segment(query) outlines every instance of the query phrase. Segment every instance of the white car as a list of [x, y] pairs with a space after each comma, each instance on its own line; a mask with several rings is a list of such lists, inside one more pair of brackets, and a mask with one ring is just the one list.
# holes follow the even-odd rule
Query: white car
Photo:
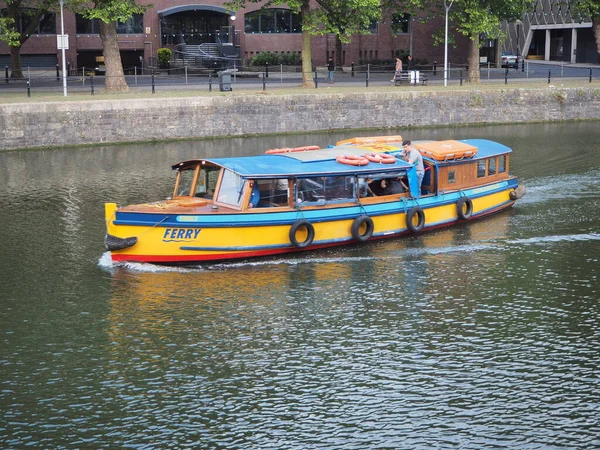
[[515, 54], [511, 52], [507, 51], [503, 51], [501, 54], [501, 61], [502, 67], [509, 67], [518, 68], [519, 62], [519, 57]]

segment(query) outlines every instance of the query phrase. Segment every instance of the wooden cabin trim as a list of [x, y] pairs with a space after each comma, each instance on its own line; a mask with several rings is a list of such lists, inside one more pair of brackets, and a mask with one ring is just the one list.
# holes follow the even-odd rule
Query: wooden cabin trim
[[[458, 164], [444, 165], [439, 166], [438, 171], [439, 175], [438, 182], [438, 191], [458, 190], [476, 187], [481, 185], [504, 180], [509, 178], [510, 160], [509, 154], [502, 154], [484, 158], [480, 158]], [[496, 173], [493, 175], [488, 175], [490, 159], [495, 161]], [[485, 175], [478, 178], [478, 167], [481, 162], [485, 162]], [[505, 157], [504, 172], [497, 172], [500, 159]], [[449, 178], [452, 172], [454, 173], [454, 182], [449, 182]]]

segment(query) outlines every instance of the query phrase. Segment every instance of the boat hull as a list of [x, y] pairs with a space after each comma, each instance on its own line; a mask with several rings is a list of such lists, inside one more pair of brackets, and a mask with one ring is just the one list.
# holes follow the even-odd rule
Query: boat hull
[[[121, 211], [113, 204], [106, 204], [107, 234], [130, 244], [136, 237], [134, 245], [110, 251], [114, 262], [145, 262], [159, 264], [179, 265], [269, 256], [313, 250], [362, 242], [403, 236], [448, 226], [461, 222], [478, 219], [511, 207], [515, 201], [513, 193], [517, 187], [517, 181], [512, 179], [486, 186], [416, 199], [401, 198], [391, 201], [350, 204], [314, 206], [301, 210], [267, 211], [256, 210], [242, 214], [214, 214], [198, 215], [191, 211], [185, 214], [174, 214], [163, 211], [141, 213]], [[461, 211], [458, 205], [467, 199], [468, 209]]]

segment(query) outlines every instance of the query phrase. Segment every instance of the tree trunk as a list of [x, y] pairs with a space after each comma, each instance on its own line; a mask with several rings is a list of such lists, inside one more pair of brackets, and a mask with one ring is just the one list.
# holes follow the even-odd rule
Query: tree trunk
[[480, 84], [479, 49], [479, 35], [478, 33], [470, 37], [469, 44], [468, 71], [467, 78], [467, 82], [475, 84]]
[[118, 44], [116, 30], [116, 22], [106, 23], [100, 20], [100, 36], [102, 41], [104, 61], [106, 71], [105, 80], [105, 91], [115, 92], [122, 91], [128, 91], [128, 86], [125, 80]]
[[21, 45], [13, 47], [9, 47], [10, 49], [12, 69], [11, 72], [11, 79], [24, 78], [22, 70], [21, 60], [20, 53], [21, 49]]
[[336, 68], [338, 68], [338, 70], [342, 70], [343, 63], [342, 56], [342, 45], [343, 45], [338, 35], [336, 35], [335, 38], [336, 59]]
[[[309, 88], [314, 88], [314, 83], [312, 79], [312, 60], [311, 35], [303, 29], [302, 34], [302, 73], [303, 77], [302, 87]], [[307, 17], [310, 10], [309, 0], [305, 0], [301, 7], [301, 17]]]
[[597, 55], [598, 57], [597, 63], [599, 63], [600, 65], [600, 14], [592, 16], [592, 26], [596, 44]]

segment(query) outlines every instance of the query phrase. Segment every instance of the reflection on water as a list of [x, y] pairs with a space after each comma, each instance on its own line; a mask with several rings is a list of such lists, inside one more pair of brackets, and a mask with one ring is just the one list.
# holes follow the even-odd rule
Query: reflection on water
[[[411, 139], [489, 137], [516, 148], [510, 170], [526, 183], [529, 194], [511, 210], [480, 221], [417, 236], [296, 255], [180, 269], [140, 264], [113, 265], [101, 246], [104, 232], [103, 201], [126, 203], [167, 196], [172, 182], [170, 163], [202, 155], [254, 154], [266, 148], [312, 144], [325, 145], [356, 133], [227, 140], [0, 154], [0, 225], [3, 241], [0, 251], [0, 293], [2, 445], [9, 448], [109, 447], [164, 448], [344, 448], [592, 448], [600, 446], [598, 361], [600, 344], [598, 267], [600, 251], [600, 141], [596, 123], [561, 124], [401, 131]], [[565, 159], [562, 148], [575, 145], [579, 150]]]

